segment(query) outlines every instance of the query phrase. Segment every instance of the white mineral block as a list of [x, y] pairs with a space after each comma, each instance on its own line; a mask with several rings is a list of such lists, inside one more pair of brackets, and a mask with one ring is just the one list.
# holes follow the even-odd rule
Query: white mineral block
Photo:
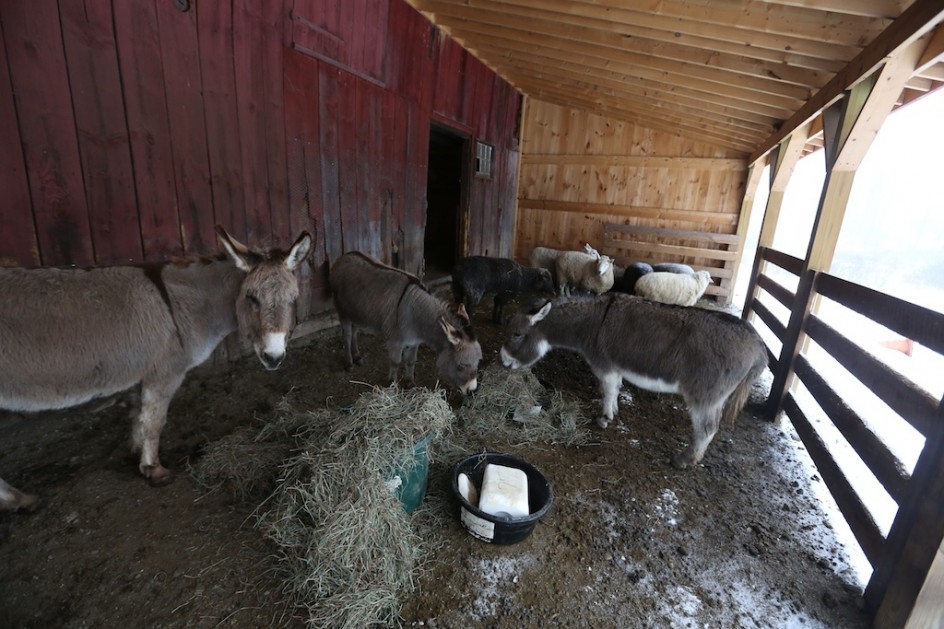
[[485, 469], [478, 508], [485, 513], [500, 517], [521, 517], [529, 515], [528, 488], [528, 481], [526, 473], [520, 469], [494, 464], [488, 464]]
[[477, 506], [478, 502], [478, 490], [467, 474], [461, 472], [458, 476], [458, 489], [463, 498], [473, 506]]

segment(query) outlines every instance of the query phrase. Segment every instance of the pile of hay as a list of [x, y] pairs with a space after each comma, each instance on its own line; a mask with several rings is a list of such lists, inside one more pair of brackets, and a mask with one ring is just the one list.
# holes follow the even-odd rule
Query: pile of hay
[[275, 417], [254, 436], [243, 430], [209, 446], [193, 475], [206, 488], [227, 488], [238, 496], [249, 497], [268, 487], [272, 493], [256, 510], [256, 526], [275, 544], [285, 591], [299, 607], [305, 608], [310, 626], [352, 628], [395, 622], [402, 595], [413, 590], [413, 569], [424, 554], [424, 543], [412, 530], [409, 516], [388, 484], [399, 472], [407, 476], [414, 459], [414, 445], [425, 436], [440, 432], [455, 419], [442, 392], [423, 389], [405, 391], [376, 388], [361, 396], [351, 407], [333, 411], [296, 412], [283, 400]]
[[539, 443], [574, 446], [586, 444], [591, 436], [586, 427], [589, 421], [580, 405], [573, 401], [563, 399], [561, 393], [546, 389], [529, 369], [510, 370], [493, 363], [480, 373], [478, 390], [455, 411], [457, 423], [443, 438], [439, 450], [457, 460], [460, 455], [485, 450], [518, 450]]
[[196, 480], [209, 489], [226, 489], [246, 501], [256, 501], [256, 526], [276, 545], [280, 571], [285, 577], [284, 592], [307, 613], [308, 624], [315, 627], [362, 627], [376, 625], [395, 625], [402, 598], [413, 590], [413, 575], [429, 549], [440, 541], [436, 533], [445, 518], [451, 517], [447, 495], [432, 490], [421, 508], [411, 518], [388, 485], [398, 471], [409, 476], [403, 466], [414, 461], [414, 444], [431, 433], [435, 436], [428, 449], [431, 464], [436, 463], [435, 474], [442, 478], [456, 461], [476, 451], [501, 449], [507, 451], [539, 442], [574, 445], [588, 440], [579, 407], [546, 390], [528, 370], [510, 371], [497, 367], [481, 372], [479, 391], [453, 413], [442, 390], [373, 388], [344, 409], [297, 412], [284, 399], [271, 419], [260, 430], [243, 429], [209, 446], [193, 472]]

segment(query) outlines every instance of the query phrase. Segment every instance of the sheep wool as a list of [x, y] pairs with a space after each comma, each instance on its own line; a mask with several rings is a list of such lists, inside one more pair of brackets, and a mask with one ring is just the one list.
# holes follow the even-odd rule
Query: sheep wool
[[567, 251], [558, 256], [556, 263], [556, 275], [560, 292], [565, 295], [570, 295], [572, 290], [580, 290], [599, 294], [607, 291], [613, 286], [614, 278], [612, 259], [607, 256], [603, 256], [574, 251]]
[[636, 295], [653, 301], [684, 306], [693, 306], [704, 293], [712, 278], [708, 271], [697, 271], [693, 275], [665, 272], [654, 272], [644, 275], [637, 280], [635, 287]]

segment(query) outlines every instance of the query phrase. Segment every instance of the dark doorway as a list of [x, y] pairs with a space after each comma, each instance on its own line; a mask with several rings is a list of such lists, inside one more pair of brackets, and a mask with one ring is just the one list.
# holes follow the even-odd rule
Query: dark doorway
[[425, 281], [432, 281], [451, 273], [455, 263], [461, 255], [460, 242], [464, 182], [463, 178], [466, 141], [463, 137], [445, 128], [433, 125], [430, 131], [427, 189], [427, 210], [424, 240], [425, 258]]

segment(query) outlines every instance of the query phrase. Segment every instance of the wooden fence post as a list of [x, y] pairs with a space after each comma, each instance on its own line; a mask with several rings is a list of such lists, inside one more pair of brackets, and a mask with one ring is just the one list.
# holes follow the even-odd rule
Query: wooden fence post
[[793, 372], [795, 360], [800, 350], [800, 343], [802, 332], [811, 310], [812, 301], [815, 294], [813, 289], [820, 272], [813, 270], [808, 270], [800, 279], [785, 336], [782, 340], [782, 347], [777, 364], [773, 368], [774, 378], [767, 404], [766, 413], [770, 420], [775, 419], [783, 408], [783, 404]]
[[875, 567], [864, 596], [870, 608], [876, 611], [874, 626], [878, 629], [888, 629], [904, 627], [910, 615], [933, 562], [936, 552], [944, 539], [944, 398], [938, 407], [936, 432], [929, 436], [916, 464], [910, 484], [908, 500], [901, 505], [883, 548], [880, 561]]

